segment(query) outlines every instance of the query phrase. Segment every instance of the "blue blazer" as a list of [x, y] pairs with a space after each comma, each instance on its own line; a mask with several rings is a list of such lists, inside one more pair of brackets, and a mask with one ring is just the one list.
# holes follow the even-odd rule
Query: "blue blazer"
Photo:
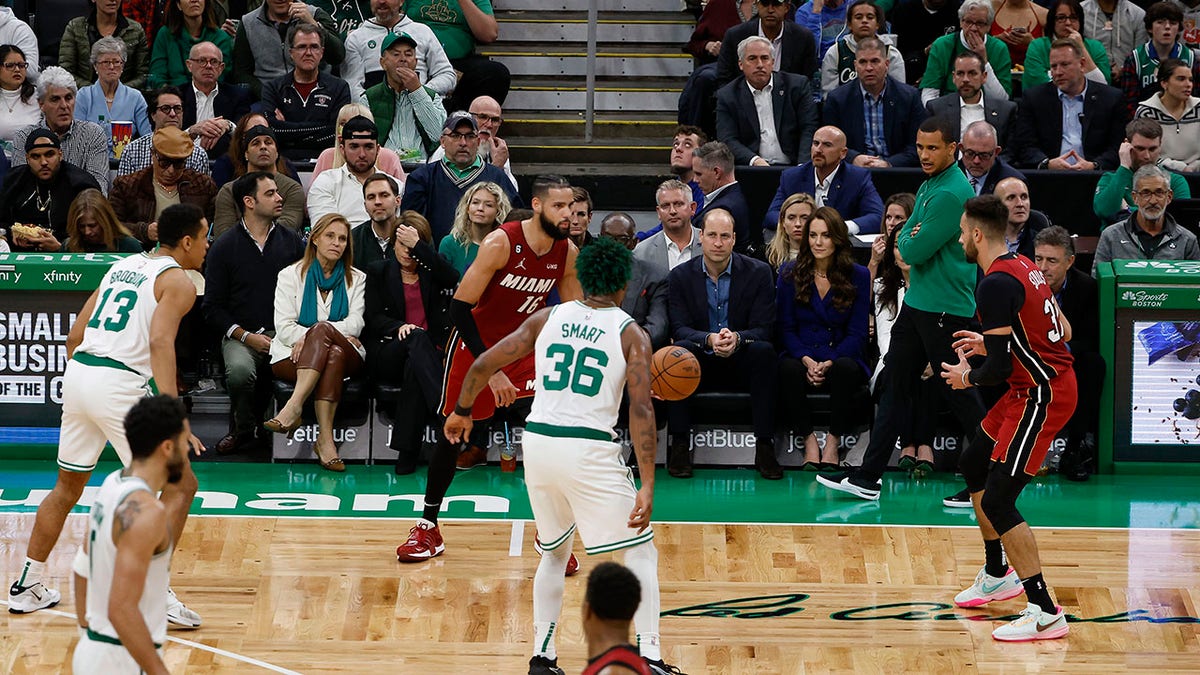
[[831, 361], [841, 357], [851, 358], [860, 365], [868, 376], [872, 373], [865, 360], [865, 349], [868, 338], [868, 319], [871, 309], [871, 293], [869, 273], [866, 267], [857, 264], [853, 265], [852, 280], [856, 290], [853, 304], [846, 310], [837, 310], [833, 303], [832, 291], [823, 298], [818, 297], [815, 286], [811, 289], [810, 304], [802, 305], [795, 299], [795, 287], [788, 274], [794, 263], [789, 262], [782, 267], [776, 289], [780, 332], [784, 355], [799, 359], [806, 355], [818, 361]]
[[[921, 101], [920, 92], [914, 87], [897, 81], [888, 76], [883, 98], [884, 108], [884, 138], [890, 154], [885, 159], [894, 167], [918, 167], [919, 163], [915, 148], [916, 132], [923, 121], [928, 117], [928, 113]], [[855, 79], [833, 90], [826, 98], [823, 109], [823, 124], [839, 127], [846, 136], [848, 149], [847, 160], [851, 161], [866, 150], [866, 124], [863, 109], [863, 96], [859, 81]]]
[[[744, 341], [770, 341], [773, 335], [776, 311], [772, 290], [772, 270], [766, 263], [734, 252], [730, 260], [731, 272], [728, 308], [728, 327], [732, 331], [741, 333]], [[703, 256], [696, 256], [674, 268], [668, 276], [669, 310], [672, 337], [675, 343], [706, 349], [705, 342], [709, 331], [708, 297], [705, 283], [707, 278]]]
[[[825, 199], [825, 204], [836, 209], [845, 220], [854, 220], [862, 234], [880, 232], [883, 210], [882, 201], [873, 183], [869, 170], [843, 161], [839, 167]], [[790, 196], [797, 193], [815, 194], [815, 176], [812, 162], [785, 170], [781, 175], [779, 187], [769, 208], [763, 224], [764, 228], [772, 231], [776, 229], [782, 204]]]
[[719, 208], [729, 211], [734, 218], [736, 240], [735, 245], [735, 252], [745, 253], [753, 242], [750, 224], [749, 206], [740, 185], [735, 181], [727, 187], [695, 213], [691, 221], [695, 227], [700, 228], [703, 222], [703, 215], [711, 210]]

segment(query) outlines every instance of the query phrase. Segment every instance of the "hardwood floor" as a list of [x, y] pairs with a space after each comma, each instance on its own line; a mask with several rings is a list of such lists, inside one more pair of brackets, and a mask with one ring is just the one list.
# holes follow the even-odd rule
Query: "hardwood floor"
[[[1200, 618], [1200, 567], [1200, 530], [1036, 530], [1047, 579], [1058, 601], [1077, 618], [1067, 639], [1035, 644], [1001, 644], [989, 638], [996, 618], [1024, 608], [1024, 596], [981, 610], [958, 610], [949, 605], [954, 594], [972, 581], [983, 559], [977, 531], [971, 528], [658, 524], [655, 531], [659, 551], [664, 657], [686, 672], [721, 674], [813, 673], [1188, 672], [1200, 672]], [[509, 556], [512, 522], [444, 523], [447, 554], [423, 565], [399, 565], [392, 553], [412, 522], [407, 520], [193, 517], [173, 562], [173, 586], [182, 599], [204, 617], [203, 628], [170, 634], [230, 655], [171, 641], [164, 654], [173, 673], [250, 673], [271, 671], [231, 655], [273, 666], [278, 673], [525, 673], [532, 639], [531, 584], [536, 564], [532, 526], [524, 528], [520, 557]], [[67, 673], [76, 635], [69, 601], [57, 611], [0, 618], [0, 673]], [[558, 644], [560, 666], [578, 674], [586, 659], [579, 611], [585, 577], [600, 557], [583, 559], [580, 574], [568, 580]], [[18, 570], [33, 514], [1, 514], [0, 569]], [[68, 596], [70, 563], [86, 519], [74, 515], [49, 562], [51, 584]]]

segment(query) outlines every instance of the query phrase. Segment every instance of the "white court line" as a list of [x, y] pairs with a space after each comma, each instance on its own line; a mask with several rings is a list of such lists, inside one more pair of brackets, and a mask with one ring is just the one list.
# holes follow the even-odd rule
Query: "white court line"
[[[249, 657], [193, 641], [178, 638], [168, 635], [167, 640], [190, 648], [197, 649], [235, 660], [283, 675], [302, 675], [301, 673], [284, 668]], [[63, 617], [73, 620], [77, 620], [76, 615], [58, 610], [52, 609], [42, 609], [36, 613], [44, 613]], [[0, 604], [7, 606], [8, 602], [0, 599]]]
[[522, 555], [525, 520], [515, 520], [512, 524], [509, 547], [509, 557], [519, 557]]

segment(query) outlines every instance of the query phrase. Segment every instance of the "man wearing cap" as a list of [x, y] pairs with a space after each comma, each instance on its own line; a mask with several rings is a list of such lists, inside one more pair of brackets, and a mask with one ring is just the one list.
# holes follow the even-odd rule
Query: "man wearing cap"
[[216, 186], [210, 177], [185, 167], [195, 147], [187, 133], [176, 126], [167, 126], [153, 133], [153, 148], [150, 167], [128, 175], [120, 176], [115, 180], [110, 201], [118, 218], [149, 251], [157, 241], [157, 220], [161, 212], [169, 206], [181, 203], [194, 204], [202, 210], [209, 223], [213, 222]]
[[[468, 111], [475, 120], [479, 137], [479, 145], [478, 154], [484, 162], [502, 168], [515, 189], [519, 189], [517, 181], [511, 170], [510, 153], [506, 141], [499, 137], [498, 132], [503, 121], [501, 104], [490, 96], [481, 96], [472, 101]], [[428, 161], [433, 162], [443, 159], [446, 151], [440, 145]]]
[[[256, 125], [243, 132], [242, 149], [248, 172], [263, 172], [273, 176], [277, 192], [282, 198], [282, 210], [274, 222], [299, 234], [304, 224], [306, 213], [306, 197], [303, 187], [288, 175], [277, 171], [278, 155], [274, 132], [268, 126]], [[233, 180], [220, 188], [216, 198], [213, 231], [214, 240], [238, 223], [241, 212], [233, 191]]]
[[41, 127], [30, 132], [24, 142], [24, 164], [13, 168], [5, 175], [3, 185], [0, 189], [0, 226], [8, 230], [15, 223], [41, 227], [45, 233], [40, 237], [23, 237], [14, 233], [11, 238], [13, 251], [58, 251], [66, 240], [66, 225], [69, 206], [78, 193], [88, 188], [99, 189], [99, 185], [93, 176], [86, 171], [63, 160], [60, 140], [57, 134]]
[[406, 34], [416, 42], [416, 70], [421, 80], [444, 98], [454, 91], [457, 81], [455, 70], [432, 29], [411, 19], [403, 12], [404, 0], [374, 0], [370, 3], [373, 15], [346, 36], [346, 57], [341, 68], [341, 75], [349, 84], [353, 99], [358, 100], [366, 89], [383, 81], [384, 74], [378, 59], [380, 46], [389, 33]]
[[496, 183], [507, 193], [514, 208], [523, 206], [520, 196], [501, 168], [483, 161], [478, 154], [479, 137], [476, 119], [468, 112], [458, 110], [447, 117], [441, 133], [441, 146], [445, 154], [441, 160], [422, 165], [409, 174], [402, 201], [402, 210], [414, 210], [425, 216], [430, 223], [434, 241], [439, 241], [450, 232], [457, 206], [466, 189], [477, 182], [488, 181]]
[[[153, 128], [157, 130], [170, 126], [180, 128], [185, 117], [185, 108], [180, 90], [175, 87], [167, 85], [155, 90], [148, 95], [148, 112]], [[126, 146], [123, 152], [115, 176], [127, 175], [150, 167], [153, 150], [153, 133], [132, 140]], [[211, 168], [206, 151], [197, 144], [186, 164], [186, 168], [211, 176]]]
[[275, 130], [281, 153], [292, 159], [313, 159], [333, 142], [338, 110], [351, 101], [349, 87], [344, 80], [320, 69], [325, 37], [319, 25], [302, 23], [292, 26], [287, 36], [294, 62], [293, 70], [280, 77], [265, 83], [262, 89], [262, 101], [256, 106], [268, 119]]
[[[368, 178], [379, 171], [376, 165], [378, 154], [377, 129], [374, 122], [362, 115], [347, 120], [343, 127], [339, 145], [345, 159], [343, 166], [324, 171], [311, 183], [308, 196], [308, 211], [311, 222], [315, 222], [328, 213], [342, 214], [355, 227], [370, 219], [364, 203], [363, 183]], [[404, 189], [404, 182], [392, 177], [402, 193]]]
[[422, 85], [417, 70], [417, 41], [406, 33], [389, 33], [382, 40], [379, 62], [385, 74], [384, 81], [367, 89], [361, 99], [370, 108], [378, 126], [378, 142], [396, 152], [403, 162], [424, 162], [437, 147], [440, 127], [447, 119], [441, 96], [431, 87]]
[[[64, 160], [90, 173], [105, 193], [108, 189], [108, 169], [110, 133], [95, 123], [76, 119], [75, 108], [77, 89], [74, 76], [58, 66], [50, 66], [42, 73], [37, 84], [37, 98], [42, 111], [42, 121], [35, 125], [18, 130], [12, 137], [12, 148], [24, 148], [27, 137], [36, 129], [48, 129], [58, 136], [61, 146], [61, 153]], [[14, 167], [25, 164], [25, 155], [15, 151], [11, 159]]]

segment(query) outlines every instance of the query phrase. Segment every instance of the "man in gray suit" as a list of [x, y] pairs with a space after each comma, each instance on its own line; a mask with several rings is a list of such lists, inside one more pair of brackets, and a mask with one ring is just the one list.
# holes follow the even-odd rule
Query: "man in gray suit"
[[[657, 349], [667, 344], [669, 336], [668, 304], [666, 270], [657, 268], [647, 261], [634, 257], [632, 272], [621, 309], [631, 316], [649, 335], [653, 349]], [[638, 245], [634, 219], [624, 212], [612, 212], [601, 221], [600, 236], [614, 239], [632, 251]]]
[[966, 50], [954, 59], [953, 80], [957, 90], [929, 101], [925, 106], [931, 116], [943, 118], [951, 123], [956, 140], [962, 141], [962, 132], [974, 121], [986, 121], [995, 128], [999, 146], [1006, 146], [1010, 127], [1015, 116], [1016, 106], [1014, 102], [984, 95], [983, 85], [986, 79], [986, 72], [979, 54]]
[[634, 258], [645, 262], [665, 276], [670, 270], [693, 257], [702, 255], [699, 230], [690, 223], [696, 209], [691, 189], [676, 178], [661, 183], [656, 192], [656, 210], [664, 229], [639, 243], [634, 250]]

